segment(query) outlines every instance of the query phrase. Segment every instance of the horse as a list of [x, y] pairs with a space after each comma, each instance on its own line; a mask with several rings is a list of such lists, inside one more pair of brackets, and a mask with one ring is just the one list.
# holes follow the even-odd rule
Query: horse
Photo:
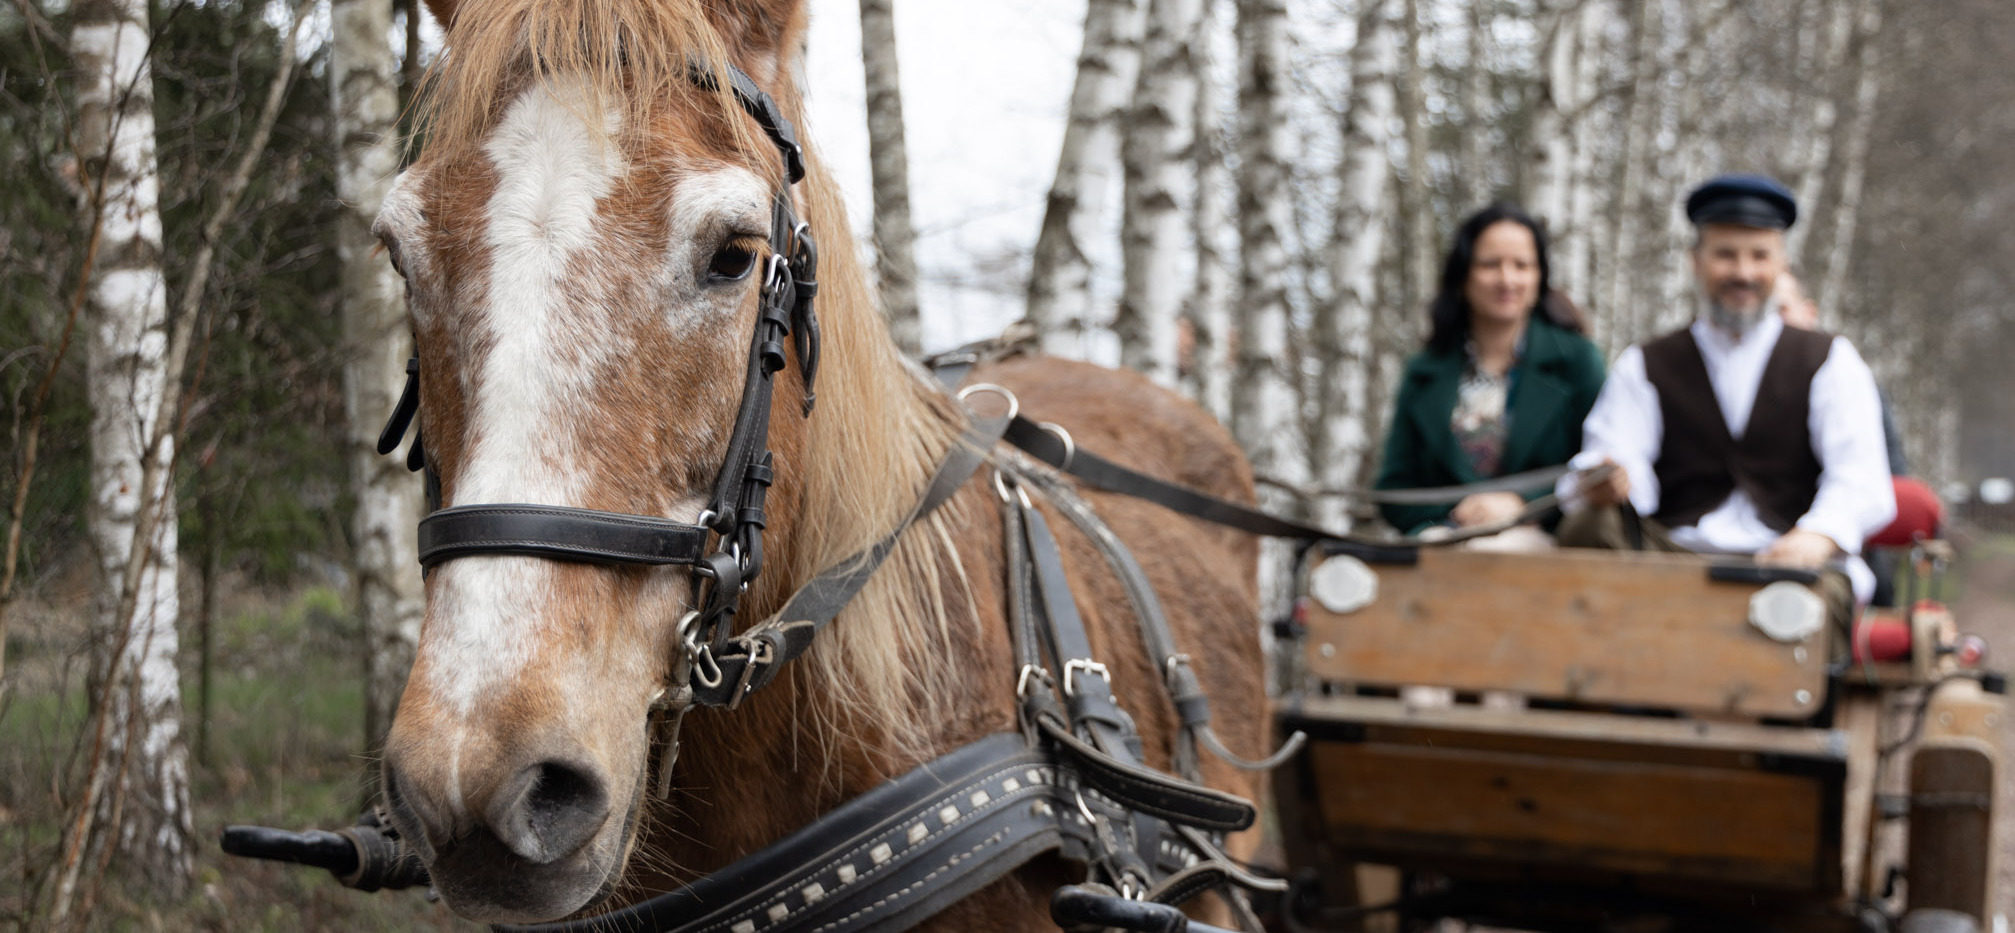
[[[803, 184], [786, 186], [787, 164], [722, 82], [693, 78], [739, 68], [801, 127], [802, 0], [427, 0], [446, 37], [420, 101], [426, 145], [395, 181], [373, 229], [407, 284], [426, 457], [440, 504], [519, 502], [698, 521], [735, 419], [778, 191], [828, 244], [852, 244], [836, 186], [811, 152]], [[588, 916], [689, 884], [951, 748], [1017, 727], [1000, 496], [984, 470], [901, 535], [879, 569], [796, 665], [734, 709], [697, 709], [684, 719], [662, 800], [650, 775], [664, 743], [650, 718], [701, 584], [684, 568], [580, 563], [518, 554], [485, 554], [431, 567], [418, 652], [383, 751], [382, 779], [393, 825], [422, 858], [441, 897], [462, 917], [500, 924]], [[786, 367], [767, 421], [776, 477], [768, 492], [765, 569], [741, 597], [737, 625], [767, 617], [802, 584], [897, 529], [972, 420], [966, 408], [896, 349], [852, 250], [829, 248], [818, 272], [823, 354], [812, 409], [805, 368]], [[1254, 540], [1139, 500], [1086, 490], [1082, 496], [1140, 561], [1216, 710], [1216, 726], [1236, 755], [1258, 758], [1272, 730], [1258, 644]], [[1083, 446], [1135, 470], [1235, 501], [1253, 501], [1252, 472], [1226, 431], [1195, 405], [1137, 375], [1036, 355], [983, 364], [971, 378], [1001, 386]], [[1178, 717], [1136, 629], [1121, 582], [1088, 537], [1057, 521], [1065, 571], [1094, 652], [1108, 664], [1116, 696], [1139, 724], [1145, 762], [1168, 770]], [[1051, 857], [1030, 863], [927, 920], [925, 930], [1053, 930], [1044, 905], [1074, 869]], [[1259, 778], [1212, 757], [1201, 768], [1208, 786], [1257, 800]], [[1234, 858], [1251, 854], [1256, 830], [1226, 841]]]

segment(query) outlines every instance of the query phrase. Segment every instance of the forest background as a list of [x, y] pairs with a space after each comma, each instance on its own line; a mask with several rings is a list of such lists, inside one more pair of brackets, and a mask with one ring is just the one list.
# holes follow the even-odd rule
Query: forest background
[[[934, 351], [1028, 320], [1049, 351], [1136, 367], [1191, 394], [1230, 424], [1273, 489], [1271, 504], [1342, 524], [1357, 518], [1332, 490], [1365, 482], [1400, 362], [1419, 344], [1448, 233], [1464, 214], [1498, 198], [1524, 203], [1548, 225], [1557, 277], [1609, 353], [1691, 316], [1681, 199], [1718, 171], [1767, 171], [1801, 195], [1792, 258], [1829, 327], [1854, 339], [1893, 398], [1916, 473], [1956, 496], [2015, 469], [2015, 262], [2015, 71], [2015, 6], [1996, 0], [1045, 0], [1018, 5], [819, 0], [812, 4], [807, 133], [841, 178], [899, 338]], [[388, 721], [419, 618], [411, 539], [418, 484], [368, 447], [402, 380], [406, 345], [396, 280], [362, 230], [400, 157], [400, 115], [439, 40], [413, 0], [10, 0], [0, 11], [0, 373], [10, 508], [0, 592], [0, 927], [299, 929], [454, 924], [417, 897], [364, 898], [279, 867], [224, 866], [212, 843], [222, 822], [332, 825], [367, 799], [369, 749]]]

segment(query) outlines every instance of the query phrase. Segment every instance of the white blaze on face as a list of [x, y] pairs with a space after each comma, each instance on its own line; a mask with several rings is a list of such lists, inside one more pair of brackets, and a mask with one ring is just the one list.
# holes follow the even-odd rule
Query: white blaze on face
[[[483, 333], [463, 345], [487, 347], [475, 384], [464, 387], [472, 403], [469, 430], [473, 446], [455, 485], [454, 504], [522, 502], [581, 507], [582, 485], [571, 455], [571, 425], [581, 423], [595, 369], [617, 347], [593, 276], [579, 276], [579, 262], [597, 246], [597, 206], [625, 170], [614, 138], [621, 118], [610, 113], [600, 129], [584, 123], [589, 107], [580, 93], [547, 84], [530, 90], [515, 102], [484, 145], [498, 178], [486, 212], [490, 275], [481, 313], [471, 317]], [[552, 563], [532, 558], [476, 556], [439, 565], [431, 617], [442, 699], [465, 715], [486, 692], [511, 678], [531, 658], [551, 595]]]

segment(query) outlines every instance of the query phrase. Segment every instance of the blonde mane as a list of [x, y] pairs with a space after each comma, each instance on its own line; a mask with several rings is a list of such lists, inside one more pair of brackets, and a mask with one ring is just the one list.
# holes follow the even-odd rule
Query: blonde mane
[[[767, 174], [776, 174], [775, 152], [727, 92], [725, 65], [733, 61], [767, 84], [765, 88], [808, 141], [799, 89], [790, 85], [802, 22], [779, 25], [778, 55], [763, 68], [750, 67], [747, 36], [724, 36], [699, 0], [465, 0], [453, 12], [443, 55], [429, 71], [415, 106], [427, 147], [460, 151], [478, 145], [519, 90], [558, 75], [586, 88], [586, 107], [624, 114], [624, 127], [649, 127], [661, 108], [700, 99], [732, 129], [736, 151]], [[808, 177], [797, 187], [802, 213], [822, 245], [818, 305], [824, 342], [816, 411], [808, 421], [808, 462], [779, 464], [779, 473], [794, 473], [805, 491], [792, 540], [771, 542], [772, 564], [753, 595], [755, 607], [780, 607], [790, 587], [870, 546], [904, 519], [963, 425], [955, 406], [903, 364], [863, 273], [836, 184], [807, 144]], [[816, 737], [828, 766], [843, 743], [863, 743], [877, 750], [878, 767], [930, 756], [933, 727], [941, 723], [953, 696], [953, 625], [970, 625], [977, 616], [951, 534], [965, 520], [949, 506], [905, 534], [880, 571], [820, 639], [793, 676], [800, 683], [798, 728]], [[690, 79], [696, 64], [716, 74], [713, 90], [703, 90]], [[796, 411], [780, 397], [776, 418], [796, 418]]]

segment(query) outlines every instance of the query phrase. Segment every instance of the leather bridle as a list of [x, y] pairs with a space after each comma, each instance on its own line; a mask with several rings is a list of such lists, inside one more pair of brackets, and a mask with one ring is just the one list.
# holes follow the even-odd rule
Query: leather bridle
[[[439, 507], [439, 485], [417, 436], [408, 457], [409, 469], [426, 469], [429, 515], [419, 524], [419, 562], [429, 570], [448, 560], [472, 556], [518, 555], [609, 565], [690, 565], [695, 580], [696, 608], [681, 621], [679, 636], [689, 656], [678, 660], [699, 662], [692, 679], [705, 682], [719, 680], [715, 656], [732, 654], [733, 620], [740, 598], [764, 568], [765, 499], [776, 472], [768, 441], [775, 374], [786, 366], [785, 339], [794, 342], [804, 389], [802, 414], [812, 414], [820, 350], [819, 324], [814, 309], [818, 252], [813, 233], [792, 207], [791, 187], [805, 176], [803, 153], [792, 125], [769, 96], [733, 64], [722, 64], [732, 98], [782, 154], [785, 173], [773, 200], [769, 241], [739, 407], [710, 497], [694, 524], [657, 517], [542, 504], [496, 503]], [[418, 359], [408, 363], [406, 386], [377, 443], [381, 455], [395, 451], [418, 413]], [[697, 699], [731, 706], [751, 687], [746, 679], [739, 691], [701, 690]], [[704, 90], [719, 89], [715, 73], [695, 63], [689, 78]], [[680, 691], [683, 672], [675, 672], [671, 692]]]

